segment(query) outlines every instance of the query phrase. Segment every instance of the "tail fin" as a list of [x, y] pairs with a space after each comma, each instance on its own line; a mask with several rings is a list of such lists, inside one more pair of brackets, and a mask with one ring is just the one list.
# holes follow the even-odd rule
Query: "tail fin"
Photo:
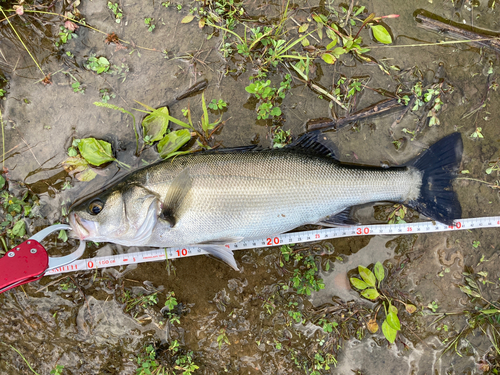
[[417, 168], [422, 174], [422, 184], [419, 197], [412, 201], [408, 202], [408, 206], [415, 209], [425, 216], [451, 226], [454, 220], [461, 218], [462, 210], [456, 194], [452, 188], [452, 182], [456, 175], [462, 158], [463, 146], [462, 139], [460, 133], [454, 133], [443, 138], [405, 165]]

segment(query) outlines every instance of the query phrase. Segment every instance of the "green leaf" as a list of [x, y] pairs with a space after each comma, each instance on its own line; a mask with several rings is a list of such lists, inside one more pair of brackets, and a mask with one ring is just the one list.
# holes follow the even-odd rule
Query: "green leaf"
[[361, 295], [366, 298], [371, 300], [375, 300], [380, 295], [378, 291], [374, 288], [368, 288], [370, 289], [366, 289], [361, 292]]
[[376, 26], [371, 26], [371, 29], [373, 33], [374, 38], [378, 41], [384, 44], [390, 44], [392, 43], [392, 39], [389, 33], [385, 28], [384, 26], [380, 25], [374, 25]]
[[394, 343], [396, 338], [397, 332], [397, 330], [393, 329], [387, 322], [385, 319], [382, 325], [382, 331], [385, 337], [390, 343]]
[[309, 26], [309, 23], [305, 23], [301, 25], [298, 30], [299, 33], [303, 33], [306, 32]]
[[384, 280], [385, 274], [383, 265], [379, 262], [377, 262], [374, 267], [374, 272], [376, 277], [379, 282], [379, 283]]
[[312, 17], [316, 22], [320, 24], [324, 22], [323, 21], [322, 18], [318, 15], [314, 13], [313, 12]]
[[334, 64], [336, 60], [336, 59], [333, 55], [328, 53], [325, 53], [321, 55], [322, 59], [328, 64]]
[[392, 312], [389, 312], [386, 319], [388, 325], [392, 328], [398, 331], [401, 329], [400, 322], [398, 317], [396, 313]]
[[68, 156], [72, 157], [76, 157], [77, 156], [77, 152], [75, 148], [73, 147], [69, 147], [68, 150]]
[[105, 141], [94, 139], [96, 138], [85, 138], [80, 141], [78, 145], [79, 150], [83, 158], [93, 165], [98, 166], [103, 164], [114, 160], [111, 144]]
[[165, 159], [171, 156], [176, 151], [189, 141], [191, 137], [190, 131], [186, 129], [182, 129], [175, 131], [171, 132], [164, 137], [158, 144], [158, 151], [161, 157]]
[[271, 110], [270, 115], [275, 116], [280, 116], [282, 113], [281, 109], [279, 108], [281, 107], [275, 107]]
[[24, 236], [26, 232], [25, 227], [25, 221], [22, 219], [15, 223], [15, 225], [12, 230], [12, 235], [16, 237], [20, 237]]
[[398, 312], [398, 310], [394, 305], [390, 304], [388, 310], [390, 312], [397, 314]]
[[97, 174], [96, 173], [95, 171], [90, 168], [87, 168], [87, 169], [79, 173], [75, 176], [79, 181], [89, 181], [95, 178]]
[[67, 172], [71, 172], [75, 173], [80, 172], [84, 170], [89, 167], [89, 165], [87, 161], [81, 157], [79, 156], [75, 156], [77, 157], [69, 157], [62, 163], [66, 166], [65, 169]]
[[5, 185], [6, 180], [5, 179], [1, 174], [0, 177], [0, 189], [4, 187]]
[[366, 283], [370, 286], [375, 287], [376, 283], [376, 279], [375, 276], [370, 270], [363, 266], [359, 265], [358, 267], [358, 271], [360, 275]]
[[493, 314], [500, 313], [500, 310], [498, 309], [489, 309], [485, 310], [481, 310], [480, 312], [484, 314]]
[[351, 283], [358, 289], [363, 290], [367, 288], [368, 288], [368, 284], [367, 284], [363, 281], [357, 278], [353, 277], [351, 278], [350, 279]]
[[327, 50], [331, 50], [337, 43], [337, 38], [333, 39], [335, 40], [331, 40], [333, 41], [329, 43], [326, 47]]
[[192, 14], [190, 14], [186, 16], [181, 20], [181, 23], [186, 24], [191, 22], [196, 17]]
[[60, 239], [64, 242], [66, 242], [68, 240], [68, 236], [66, 231], [64, 230], [60, 230], [58, 237], [58, 239]]
[[335, 48], [332, 52], [336, 57], [340, 57], [339, 56], [346, 53], [347, 52], [344, 48], [340, 47]]
[[144, 137], [149, 139], [148, 143], [153, 143], [153, 142], [161, 140], [164, 136], [168, 128], [169, 120], [168, 121], [169, 112], [167, 107], [162, 107], [155, 110], [149, 115], [145, 117], [142, 123]]
[[201, 121], [203, 131], [206, 132], [209, 130], [210, 126], [209, 122], [208, 113], [204, 96], [204, 91], [202, 94], [202, 105], [203, 115]]

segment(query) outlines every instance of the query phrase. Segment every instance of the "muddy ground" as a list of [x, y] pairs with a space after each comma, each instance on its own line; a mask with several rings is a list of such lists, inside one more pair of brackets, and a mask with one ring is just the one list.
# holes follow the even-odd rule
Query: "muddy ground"
[[[279, 247], [240, 251], [234, 255], [242, 271], [238, 273], [220, 261], [205, 256], [47, 277], [0, 294], [0, 373], [5, 374], [136, 374], [140, 366], [155, 365], [146, 355], [148, 345], [154, 348], [158, 373], [247, 374], [383, 374], [464, 374], [497, 373], [500, 368], [499, 311], [481, 315], [478, 311], [499, 309], [500, 278], [497, 228], [429, 234], [346, 238], [298, 246], [302, 254], [311, 256], [326, 287], [309, 295], [297, 293], [291, 281], [295, 269], [306, 270], [304, 260], [284, 262]], [[222, 99], [229, 104], [222, 114], [225, 124], [209, 142], [226, 147], [255, 144], [271, 147], [275, 126], [291, 131], [293, 138], [304, 132], [309, 119], [346, 114], [309, 88], [287, 64], [279, 64], [268, 76], [277, 86], [286, 73], [293, 75], [292, 87], [281, 103], [282, 117], [258, 121], [255, 98], [245, 91], [256, 66], [220, 51], [222, 32], [207, 26], [200, 28], [197, 20], [181, 23], [198, 2], [118, 2], [124, 15], [119, 24], [104, 0], [25, 5], [25, 9], [62, 13], [76, 9], [92, 28], [81, 26], [75, 32], [78, 37], [56, 47], [63, 18], [56, 15], [24, 12], [21, 16], [5, 11], [25, 43], [25, 48], [5, 20], [0, 23], [0, 88], [4, 90], [2, 98], [4, 174], [10, 194], [19, 198], [27, 191], [34, 210], [26, 219], [27, 236], [55, 222], [68, 222], [64, 212], [72, 201], [97, 189], [127, 170], [116, 163], [107, 164], [92, 181], [83, 182], [66, 172], [62, 164], [74, 138], [96, 137], [111, 142], [116, 158], [134, 168], [159, 159], [154, 147], [147, 148], [140, 157], [135, 157], [135, 134], [128, 114], [94, 105], [106, 93], [115, 95], [107, 102], [131, 111], [144, 103], [154, 108], [168, 105], [171, 115], [181, 120], [183, 108], [190, 107], [194, 120], [201, 117], [201, 93], [176, 101], [177, 97], [201, 79], [208, 83], [204, 93], [208, 101]], [[499, 69], [498, 52], [465, 44], [427, 45], [452, 38], [416, 26], [415, 13], [422, 8], [444, 19], [494, 32], [499, 30], [498, 1], [370, 1], [353, 2], [366, 8], [362, 15], [400, 15], [383, 20], [394, 42], [384, 47], [365, 28], [360, 34], [373, 62], [364, 62], [348, 53], [331, 65], [317, 57], [310, 79], [331, 92], [340, 77], [357, 78], [367, 86], [354, 100], [352, 113], [384, 99], [381, 93], [405, 93], [420, 81], [424, 89], [440, 85], [442, 106], [437, 112], [440, 125], [430, 126], [426, 113], [400, 110], [373, 117], [326, 134], [337, 144], [342, 161], [374, 165], [403, 163], [445, 135], [459, 131], [464, 143], [463, 161], [455, 185], [465, 218], [500, 215], [497, 169], [485, 172], [500, 156], [500, 101], [496, 85]], [[397, 305], [401, 329], [394, 344], [389, 344], [380, 330], [370, 334], [368, 323], [376, 315], [380, 327], [386, 315], [380, 299], [372, 303], [350, 284], [349, 277], [358, 277], [358, 264], [371, 268], [377, 262], [383, 263], [386, 276], [379, 289]], [[288, 39], [297, 38], [297, 26], [313, 22], [312, 14], [331, 14], [351, 4], [312, 1], [290, 4], [285, 24]], [[285, 11], [286, 2], [243, 2], [245, 23], [253, 27], [276, 24]], [[363, 224], [387, 222], [392, 205], [361, 207], [355, 215]], [[84, 258], [138, 250], [110, 244], [88, 245]], [[107, 57], [115, 74], [98, 74], [85, 66], [91, 56]], [[52, 255], [71, 251], [76, 242], [55, 244], [55, 238], [48, 247]], [[463, 292], [467, 276], [477, 284], [480, 298]], [[170, 311], [163, 306], [173, 291], [178, 305]], [[105, 43], [106, 36], [114, 31], [124, 43]], [[2, 232], [8, 248], [23, 239], [10, 238]], [[406, 311], [403, 302], [417, 307], [413, 314]], [[407, 221], [426, 220], [408, 212]], [[362, 22], [344, 28], [356, 33]], [[41, 69], [34, 63], [26, 49], [32, 52]], [[50, 73], [50, 85], [40, 82]], [[144, 114], [134, 111], [139, 124]], [[415, 137], [402, 129], [418, 130]], [[7, 10], [16, 4], [0, 3]], [[144, 18], [153, 18], [148, 27]]]

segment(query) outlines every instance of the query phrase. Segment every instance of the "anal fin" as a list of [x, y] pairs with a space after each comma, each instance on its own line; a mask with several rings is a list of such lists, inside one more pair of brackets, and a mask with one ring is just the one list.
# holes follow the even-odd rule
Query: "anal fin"
[[345, 209], [335, 214], [336, 215], [329, 216], [317, 223], [317, 224], [325, 226], [354, 226], [360, 224], [352, 218], [352, 206]]
[[234, 258], [233, 252], [229, 249], [224, 246], [220, 245], [212, 244], [197, 244], [193, 246], [197, 246], [201, 249], [206, 251], [212, 255], [222, 260], [228, 264], [237, 271], [239, 271], [239, 269]]

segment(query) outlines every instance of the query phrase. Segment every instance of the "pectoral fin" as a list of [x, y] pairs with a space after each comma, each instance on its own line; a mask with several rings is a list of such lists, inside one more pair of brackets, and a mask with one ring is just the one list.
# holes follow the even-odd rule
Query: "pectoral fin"
[[178, 220], [182, 205], [185, 198], [192, 186], [192, 179], [189, 172], [189, 168], [184, 168], [179, 174], [171, 183], [161, 207], [160, 219], [164, 220], [170, 223], [173, 228]]
[[234, 258], [232, 250], [229, 249], [224, 246], [220, 245], [202, 244], [196, 244], [199, 248], [208, 252], [212, 255], [222, 260], [228, 264], [237, 271], [239, 271], [239, 269]]

